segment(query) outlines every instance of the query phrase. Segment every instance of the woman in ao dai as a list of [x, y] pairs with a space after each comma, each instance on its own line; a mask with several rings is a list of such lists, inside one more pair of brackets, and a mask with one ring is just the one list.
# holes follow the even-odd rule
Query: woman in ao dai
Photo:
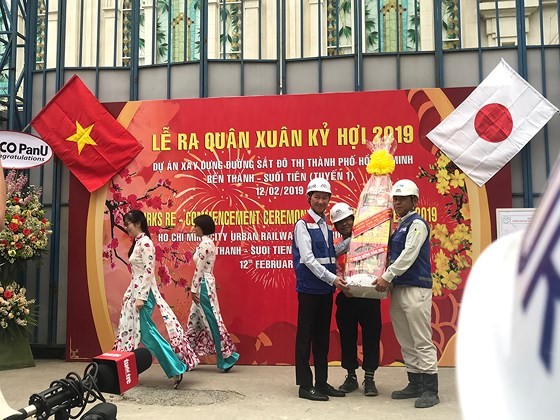
[[193, 304], [192, 302], [187, 328], [187, 334], [190, 344], [198, 356], [217, 354], [217, 368], [224, 372], [228, 372], [238, 360], [239, 356], [221, 317], [216, 289], [216, 284], [213, 272], [216, 255], [216, 247], [209, 235], [215, 233], [215, 223], [209, 215], [200, 215], [194, 219], [194, 230], [197, 236], [201, 238], [201, 242], [194, 252], [193, 257], [196, 267], [192, 282], [191, 289]]
[[[127, 232], [134, 240], [128, 254], [132, 276], [131, 281], [124, 295], [116, 339], [113, 349], [120, 351], [131, 351], [139, 347], [140, 342], [147, 348], [158, 361], [168, 378], [173, 378], [175, 389], [181, 383], [184, 373], [197, 365], [198, 359], [189, 345], [186, 334], [170, 307], [161, 295], [156, 282], [155, 271], [155, 249], [149, 233], [146, 218], [143, 212], [138, 210], [133, 210], [124, 215], [124, 222]], [[161, 314], [169, 337], [170, 343], [160, 334], [151, 317], [156, 304]]]

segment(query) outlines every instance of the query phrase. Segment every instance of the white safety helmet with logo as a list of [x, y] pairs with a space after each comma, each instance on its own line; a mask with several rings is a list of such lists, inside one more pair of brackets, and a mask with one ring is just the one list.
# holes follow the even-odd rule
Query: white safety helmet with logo
[[419, 190], [417, 186], [413, 181], [407, 179], [403, 179], [398, 181], [394, 184], [392, 189], [391, 196], [415, 196], [419, 199]]
[[354, 211], [348, 204], [342, 203], [337, 203], [331, 208], [330, 215], [332, 223], [336, 223], [350, 216], [354, 216]]
[[332, 194], [331, 187], [329, 181], [323, 178], [313, 178], [309, 183], [307, 187], [306, 194], [309, 194], [313, 192], [324, 192], [330, 194]]

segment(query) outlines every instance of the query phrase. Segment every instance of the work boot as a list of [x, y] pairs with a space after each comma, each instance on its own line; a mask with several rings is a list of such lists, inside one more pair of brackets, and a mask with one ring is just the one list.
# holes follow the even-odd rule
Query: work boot
[[343, 384], [339, 387], [339, 390], [344, 392], [345, 393], [349, 393], [357, 389], [358, 389], [359, 386], [357, 381], [357, 377], [354, 375], [347, 375], [345, 380]]
[[423, 382], [423, 392], [421, 396], [415, 402], [415, 408], [428, 408], [434, 406], [440, 402], [438, 395], [438, 374], [421, 374]]
[[392, 392], [391, 399], [402, 399], [417, 398], [423, 395], [423, 388], [422, 377], [420, 373], [415, 373], [407, 372], [409, 383], [404, 389]]
[[373, 378], [365, 378], [363, 383], [364, 391], [365, 396], [376, 396], [378, 395], [378, 391], [376, 387], [375, 382]]

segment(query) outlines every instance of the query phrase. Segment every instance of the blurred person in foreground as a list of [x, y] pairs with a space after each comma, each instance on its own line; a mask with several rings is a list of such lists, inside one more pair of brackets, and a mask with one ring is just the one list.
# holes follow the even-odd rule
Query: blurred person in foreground
[[549, 179], [548, 186], [528, 229], [501, 237], [484, 250], [473, 266], [465, 286], [459, 317], [457, 347], [457, 373], [459, 394], [463, 418], [467, 419], [493, 418], [516, 419], [558, 419], [560, 411], [559, 390], [560, 386], [560, 167], [558, 162]]

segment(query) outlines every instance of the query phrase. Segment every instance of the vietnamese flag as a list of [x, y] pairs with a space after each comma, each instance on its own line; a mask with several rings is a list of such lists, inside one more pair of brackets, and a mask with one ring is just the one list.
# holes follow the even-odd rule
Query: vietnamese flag
[[41, 111], [36, 116], [30, 123], [52, 150], [91, 193], [107, 183], [110, 179], [133, 160], [144, 147], [106, 110], [77, 75], [74, 75]]
[[462, 103], [443, 121], [426, 136], [476, 183], [481, 186], [491, 178], [523, 148], [559, 110], [545, 98], [516, 72], [503, 60], [503, 59], [496, 67]]

